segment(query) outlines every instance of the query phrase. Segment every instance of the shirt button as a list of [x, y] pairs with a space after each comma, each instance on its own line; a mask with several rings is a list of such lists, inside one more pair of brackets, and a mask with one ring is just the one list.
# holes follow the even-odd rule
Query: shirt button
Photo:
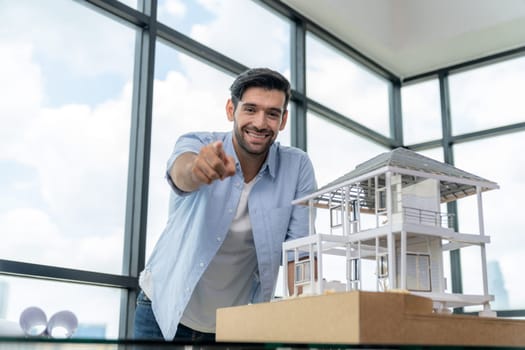
[[202, 262], [198, 265], [201, 267], [205, 266], [204, 265], [204, 263]]
[[219, 242], [221, 241], [221, 237], [218, 236], [216, 239], [218, 243]]
[[229, 210], [228, 208], [228, 213], [230, 213], [230, 215], [233, 211], [234, 210], [230, 208]]

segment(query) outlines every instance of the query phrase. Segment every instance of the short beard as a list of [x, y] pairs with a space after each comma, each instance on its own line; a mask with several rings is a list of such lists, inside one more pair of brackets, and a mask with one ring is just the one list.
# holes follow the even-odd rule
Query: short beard
[[237, 139], [237, 143], [242, 150], [248, 154], [256, 156], [266, 155], [268, 152], [270, 148], [275, 141], [274, 139], [273, 141], [274, 133], [270, 130], [271, 135], [270, 136], [270, 140], [266, 147], [263, 150], [259, 151], [255, 151], [249, 148], [247, 144], [244, 140], [244, 129], [239, 129], [236, 120], [234, 120], [234, 131], [236, 139]]

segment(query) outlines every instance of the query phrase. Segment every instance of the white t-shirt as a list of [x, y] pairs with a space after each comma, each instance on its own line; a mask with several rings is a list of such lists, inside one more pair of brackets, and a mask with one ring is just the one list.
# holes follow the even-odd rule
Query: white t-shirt
[[244, 184], [236, 214], [233, 220], [226, 238], [197, 285], [186, 308], [181, 320], [182, 324], [195, 330], [202, 332], [214, 333], [216, 324], [216, 308], [246, 304], [250, 302], [253, 279], [257, 269], [257, 260], [251, 224], [248, 211], [248, 196], [255, 182], [255, 178], [250, 183]]

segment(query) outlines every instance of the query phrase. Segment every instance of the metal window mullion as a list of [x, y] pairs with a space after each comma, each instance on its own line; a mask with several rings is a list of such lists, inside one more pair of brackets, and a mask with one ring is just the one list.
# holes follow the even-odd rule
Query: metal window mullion
[[394, 146], [391, 139], [341, 114], [311, 99], [307, 98], [308, 108], [324, 119], [329, 121], [343, 128], [351, 131], [380, 145], [390, 148]]
[[68, 282], [80, 284], [118, 288], [137, 288], [137, 280], [131, 277], [83, 270], [31, 263], [0, 259], [0, 275], [14, 276], [19, 277], [41, 279], [62, 282]]
[[420, 73], [413, 76], [406, 77], [402, 80], [404, 84], [410, 84], [430, 79], [438, 75], [445, 73], [457, 73], [493, 64], [525, 55], [525, 46], [519, 47], [493, 54], [449, 66], [440, 68], [438, 69]]
[[[489, 138], [502, 135], [506, 135], [514, 133], [521, 132], [525, 130], [525, 122], [518, 122], [520, 123], [515, 123], [498, 127], [492, 128], [456, 135], [450, 136], [449, 140], [452, 144], [456, 144]], [[415, 151], [421, 151], [435, 148], [440, 147], [444, 144], [442, 138], [410, 145], [405, 145]]]
[[520, 122], [487, 129], [451, 136], [451, 142], [455, 144], [457, 143], [470, 142], [470, 141], [493, 137], [502, 135], [506, 135], [511, 133], [520, 132], [525, 130], [525, 122]]
[[[444, 72], [439, 75], [440, 100], [441, 106], [442, 132], [442, 144], [445, 163], [454, 165], [452, 145], [452, 125], [450, 109], [450, 99], [448, 81], [448, 73]], [[462, 282], [461, 259], [460, 250], [458, 249], [450, 251], [450, 260], [451, 276], [452, 292], [461, 294], [463, 291]], [[456, 219], [453, 224], [454, 231], [458, 232], [457, 202], [451, 202], [446, 204], [448, 213], [454, 215]], [[463, 308], [460, 308], [456, 311], [463, 312]]]
[[88, 4], [95, 7], [105, 14], [109, 14], [118, 18], [126, 23], [134, 25], [140, 27], [145, 27], [148, 23], [148, 16], [141, 12], [137, 10], [132, 8], [120, 1], [114, 0], [83, 0]]
[[442, 145], [444, 152], [444, 158], [445, 162], [449, 164], [453, 164], [452, 153], [451, 149], [452, 137], [452, 123], [450, 109], [450, 100], [448, 80], [448, 73], [443, 73], [439, 75], [440, 106], [441, 107], [442, 141]]
[[307, 151], [307, 110], [306, 87], [306, 32], [304, 22], [297, 21], [292, 24], [291, 31], [291, 81], [294, 91], [293, 95], [295, 104], [291, 114], [291, 122], [288, 126], [291, 127], [291, 145]]
[[[150, 151], [151, 141], [152, 108], [156, 33], [156, 20], [157, 0], [144, 0], [142, 4], [144, 13], [149, 15], [149, 25], [139, 31], [137, 35], [135, 53], [135, 68], [133, 82], [132, 109], [130, 139], [130, 148], [125, 231], [123, 259], [123, 274], [136, 278], [145, 265], [145, 254], [147, 219]], [[134, 288], [122, 294], [119, 334], [120, 338], [130, 338], [132, 334], [133, 318], [135, 307], [135, 302], [138, 290]]]
[[239, 74], [249, 68], [248, 67], [221, 53], [193, 39], [162, 23], [157, 23], [156, 28], [156, 36], [164, 42], [174, 46], [181, 51], [207, 64], [233, 75]]
[[390, 119], [390, 133], [393, 140], [393, 147], [404, 145], [403, 138], [402, 102], [401, 97], [401, 84], [398, 80], [396, 81], [391, 81], [389, 84], [389, 100], [390, 104], [389, 109]]

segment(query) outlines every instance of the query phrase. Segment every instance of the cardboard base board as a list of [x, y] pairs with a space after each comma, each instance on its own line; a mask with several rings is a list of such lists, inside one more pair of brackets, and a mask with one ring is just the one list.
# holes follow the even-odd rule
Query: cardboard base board
[[432, 312], [432, 300], [407, 293], [353, 291], [316, 296], [306, 296], [266, 303], [218, 309], [217, 314], [216, 340], [222, 342], [243, 342], [312, 344], [417, 345], [458, 345], [481, 346], [525, 346], [525, 321], [451, 314], [437, 314]]

